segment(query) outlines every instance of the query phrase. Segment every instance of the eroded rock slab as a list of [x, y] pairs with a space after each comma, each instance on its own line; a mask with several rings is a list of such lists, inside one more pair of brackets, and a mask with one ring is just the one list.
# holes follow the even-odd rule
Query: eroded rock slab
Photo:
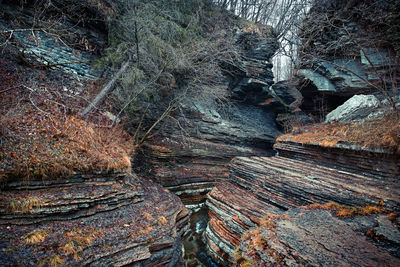
[[321, 210], [314, 210], [294, 209], [287, 212], [282, 217], [272, 216], [268, 218], [269, 222], [255, 230], [248, 233], [240, 244], [238, 252], [242, 257], [239, 261], [249, 263], [253, 266], [266, 266], [272, 264], [276, 264], [282, 266], [296, 266], [300, 265], [313, 266], [396, 266], [400, 264], [400, 259], [391, 255], [382, 248], [377, 246], [370, 242], [366, 236], [358, 231], [356, 225], [339, 219], [331, 214], [329, 211]]
[[177, 266], [182, 265], [181, 244], [181, 236], [188, 226], [188, 211], [177, 197], [153, 182], [128, 175], [94, 175], [76, 177], [60, 182], [30, 182], [26, 184], [11, 184], [1, 193], [0, 234], [1, 266], [74, 265], [102, 266], [107, 265], [120, 266], [130, 264], [137, 266], [154, 266], [158, 265]]
[[148, 171], [148, 175], [158, 182], [183, 198], [185, 202], [189, 204], [204, 199], [206, 194], [218, 181], [227, 177], [227, 167], [231, 159], [236, 156], [246, 156], [271, 154], [273, 144], [280, 133], [275, 122], [276, 113], [275, 106], [284, 106], [276, 99], [278, 95], [267, 89], [273, 84], [272, 64], [268, 63], [277, 48], [277, 42], [270, 28], [265, 26], [270, 31], [264, 34], [240, 30], [236, 33], [230, 33], [228, 38], [233, 41], [238, 54], [234, 61], [221, 67], [223, 72], [227, 72], [223, 87], [214, 89], [224, 96], [224, 100], [217, 100], [196, 95], [189, 95], [181, 102], [180, 113], [176, 114], [171, 121], [165, 123], [158, 136], [144, 150], [141, 156], [137, 157], [136, 164], [143, 171]]
[[[398, 161], [388, 154], [381, 153], [377, 160], [376, 153], [343, 148], [331, 149], [316, 146], [311, 148], [293, 143], [278, 143], [276, 147], [282, 156], [266, 157], [238, 157], [231, 161], [229, 180], [218, 184], [208, 195], [207, 204], [210, 210], [210, 221], [205, 235], [210, 255], [224, 265], [238, 263], [239, 258], [234, 255], [239, 243], [243, 252], [250, 244], [254, 247], [246, 253], [259, 257], [244, 257], [253, 266], [264, 266], [268, 263], [282, 264], [282, 255], [291, 255], [285, 265], [326, 265], [330, 266], [359, 264], [365, 266], [378, 263], [387, 264], [399, 248], [396, 243], [398, 226], [381, 217], [388, 217], [387, 213], [380, 215], [357, 216], [343, 220], [321, 211], [299, 211], [300, 207], [318, 203], [326, 203], [331, 202], [353, 207], [364, 207], [368, 205], [379, 207], [383, 205], [385, 212], [398, 212], [400, 205], [400, 185], [398, 179]], [[304, 228], [301, 233], [274, 238], [276, 255], [262, 250], [269, 247], [271, 238], [266, 238], [272, 233], [266, 233], [262, 237], [262, 225], [269, 225], [266, 221], [270, 213], [278, 216], [298, 218], [293, 228]], [[358, 156], [347, 162], [353, 153]], [[318, 220], [321, 220], [321, 228], [317, 228]], [[311, 250], [315, 246], [315, 252], [308, 252], [307, 247]], [[351, 237], [352, 241], [347, 241], [346, 237]], [[332, 238], [332, 248], [328, 243]], [[288, 230], [282, 227], [282, 232]], [[342, 231], [335, 231], [336, 227]], [[366, 257], [364, 253], [372, 255]], [[324, 238], [320, 237], [325, 232]], [[310, 240], [305, 239], [310, 235]], [[382, 237], [380, 240], [378, 231]], [[249, 236], [249, 231], [253, 237]]]

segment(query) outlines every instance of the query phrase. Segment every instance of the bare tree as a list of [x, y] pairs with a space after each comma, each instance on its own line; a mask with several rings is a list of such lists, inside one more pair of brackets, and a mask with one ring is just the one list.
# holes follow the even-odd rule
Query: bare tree
[[278, 80], [289, 78], [292, 73], [295, 64], [297, 60], [297, 49], [299, 45], [299, 39], [297, 34], [302, 21], [306, 15], [314, 0], [239, 0], [215, 0], [214, 2], [218, 5], [231, 11], [245, 19], [260, 23], [269, 25], [273, 27], [279, 41], [280, 45], [275, 57], [273, 58], [275, 79]]

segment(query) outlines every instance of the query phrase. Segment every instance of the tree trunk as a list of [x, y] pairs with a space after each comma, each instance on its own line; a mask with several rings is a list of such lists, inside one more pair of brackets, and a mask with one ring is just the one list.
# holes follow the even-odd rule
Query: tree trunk
[[79, 115], [80, 117], [84, 117], [94, 109], [97, 109], [98, 107], [105, 98], [112, 90], [114, 86], [114, 85], [121, 76], [126, 70], [130, 64], [130, 60], [127, 60], [122, 66], [112, 80], [107, 83], [106, 85], [96, 97]]

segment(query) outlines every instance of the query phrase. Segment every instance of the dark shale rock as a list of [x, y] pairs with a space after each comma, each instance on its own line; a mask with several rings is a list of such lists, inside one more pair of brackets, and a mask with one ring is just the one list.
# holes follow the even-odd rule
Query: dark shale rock
[[[290, 265], [297, 264], [326, 265], [330, 266], [359, 264], [363, 266], [376, 263], [388, 266], [391, 260], [399, 261], [390, 255], [395, 255], [398, 247], [394, 241], [397, 234], [388, 234], [396, 225], [374, 216], [347, 218], [344, 222], [324, 211], [298, 211], [299, 207], [317, 203], [333, 202], [348, 206], [361, 207], [368, 205], [379, 205], [383, 202], [384, 208], [396, 212], [400, 211], [400, 184], [398, 180], [400, 176], [400, 161], [398, 156], [383, 151], [379, 152], [365, 151], [359, 148], [343, 148], [330, 149], [317, 146], [304, 146], [293, 143], [279, 142], [275, 146], [280, 156], [268, 157], [237, 157], [230, 164], [229, 181], [221, 182], [208, 194], [207, 205], [209, 209], [210, 221], [205, 235], [210, 255], [222, 264], [229, 265], [234, 263], [234, 249], [238, 246], [243, 253], [260, 253], [260, 261], [252, 262], [252, 266], [264, 266], [268, 263], [278, 263], [266, 249], [272, 247], [280, 255], [285, 255], [284, 264]], [[246, 252], [250, 239], [246, 239], [246, 231], [257, 229], [263, 219], [270, 214], [287, 215], [294, 220], [285, 220], [277, 228], [277, 238], [267, 238], [273, 232], [261, 229], [261, 236], [267, 244], [264, 252], [257, 248]], [[388, 237], [378, 243], [364, 236], [368, 230], [373, 230], [376, 225], [383, 227], [376, 231]], [[288, 234], [292, 231], [300, 231], [296, 234]], [[320, 215], [321, 226], [317, 223]], [[311, 251], [315, 246], [315, 252]]]
[[394, 1], [371, 2], [366, 0], [354, 1], [327, 0], [315, 2], [309, 13], [304, 21], [300, 35], [302, 42], [300, 50], [299, 66], [295, 75], [300, 79], [299, 88], [304, 97], [303, 110], [314, 114], [323, 115], [331, 111], [354, 95], [359, 94], [368, 94], [384, 90], [394, 96], [398, 94], [400, 77], [395, 70], [399, 68], [399, 44], [395, 36], [398, 32], [398, 24], [395, 19], [399, 11], [400, 5]]
[[330, 148], [323, 148], [317, 145], [302, 145], [291, 142], [279, 142], [274, 146], [280, 156], [305, 162], [312, 164], [316, 162], [320, 165], [328, 167], [333, 167], [339, 170], [373, 177], [377, 180], [384, 179], [396, 183], [396, 178], [400, 177], [400, 159], [398, 154], [394, 154], [389, 151], [364, 148], [350, 144], [342, 143], [337, 144], [336, 147]]
[[286, 81], [281, 81], [274, 84], [268, 89], [274, 97], [275, 106], [274, 109], [277, 112], [282, 113], [292, 111], [296, 111], [301, 104], [303, 98], [301, 94], [295, 86], [297, 81], [290, 80]]
[[127, 174], [117, 174], [101, 175], [79, 175], [62, 181], [30, 181], [23, 183], [10, 183], [0, 194], [0, 249], [1, 253], [0, 266], [22, 266], [53, 265], [68, 266], [75, 265], [104, 266], [108, 265], [119, 266], [130, 264], [136, 266], [182, 266], [181, 237], [188, 228], [188, 212], [179, 199], [157, 184]]
[[272, 33], [266, 36], [257, 33], [245, 32], [239, 32], [236, 37], [236, 43], [239, 49], [241, 55], [240, 59], [231, 66], [232, 71], [235, 73], [235, 77], [231, 77], [230, 87], [233, 93], [233, 98], [248, 103], [257, 104], [261, 102], [259, 101], [275, 97], [268, 92], [268, 88], [273, 84], [272, 64], [268, 62], [278, 47], [277, 42]]
[[384, 249], [373, 244], [364, 234], [359, 232], [356, 226], [351, 223], [341, 220], [334, 216], [329, 211], [319, 210], [294, 209], [287, 212], [283, 216], [272, 218], [268, 225], [260, 227], [256, 233], [260, 239], [265, 241], [256, 249], [248, 249], [252, 247], [251, 240], [246, 240], [240, 243], [239, 249], [245, 257], [259, 259], [252, 262], [252, 266], [266, 266], [272, 264], [277, 264], [281, 266], [390, 266], [396, 266], [400, 264], [400, 259], [392, 256]]
[[227, 166], [230, 160], [236, 156], [267, 155], [272, 153], [272, 146], [276, 138], [280, 133], [275, 122], [276, 112], [273, 105], [269, 105], [270, 99], [277, 103], [276, 96], [267, 89], [273, 84], [272, 64], [267, 63], [276, 50], [276, 40], [271, 32], [263, 34], [239, 31], [236, 35], [229, 38], [235, 38], [237, 48], [240, 53], [239, 59], [230, 66], [226, 66], [234, 76], [226, 76], [226, 87], [218, 90], [224, 90], [228, 96], [227, 104], [222, 104], [215, 101], [205, 100], [197, 96], [187, 96], [181, 105], [181, 112], [175, 115], [173, 120], [163, 125], [161, 132], [150, 144], [145, 146], [140, 156], [136, 157], [136, 166], [142, 171], [147, 171], [147, 175], [183, 198], [186, 203], [194, 203], [205, 199], [206, 193], [210, 191], [217, 181], [227, 179]]
[[[66, 79], [73, 80], [96, 80], [101, 76], [101, 72], [97, 69], [93, 67], [94, 61], [99, 58], [99, 51], [105, 47], [106, 41], [106, 36], [105, 25], [98, 25], [101, 18], [93, 19], [90, 23], [81, 16], [75, 17], [75, 21], [70, 19], [79, 13], [88, 12], [90, 11], [81, 9], [76, 13], [71, 15], [69, 20], [62, 20], [59, 13], [57, 17], [61, 22], [53, 24], [56, 19], [52, 17], [51, 11], [57, 10], [57, 5], [62, 6], [66, 3], [58, 2], [51, 4], [56, 10], [48, 9], [44, 15], [40, 24], [37, 24], [37, 11], [29, 4], [21, 8], [14, 3], [2, 4], [2, 16], [0, 19], [0, 30], [9, 31], [5, 36], [9, 38], [8, 42], [13, 44], [18, 48], [20, 55], [21, 63], [36, 68], [50, 68], [62, 71]], [[38, 30], [33, 31], [27, 30], [16, 31], [10, 32], [16, 29], [29, 29], [33, 27]], [[78, 25], [82, 22], [86, 22], [86, 26]], [[62, 10], [67, 13], [70, 10]], [[49, 20], [49, 24], [45, 20], [45, 18]], [[79, 93], [74, 90], [74, 94]]]

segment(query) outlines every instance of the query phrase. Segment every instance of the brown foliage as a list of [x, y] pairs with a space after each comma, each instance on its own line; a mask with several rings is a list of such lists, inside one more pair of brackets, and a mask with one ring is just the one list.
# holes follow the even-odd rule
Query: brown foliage
[[24, 74], [11, 75], [12, 71], [0, 71], [0, 80], [4, 81], [0, 87], [0, 141], [0, 182], [10, 178], [61, 178], [77, 172], [101, 171], [114, 172], [126, 171], [130, 170], [130, 156], [133, 151], [134, 146], [130, 136], [119, 127], [110, 128], [101, 126], [105, 124], [105, 119], [99, 115], [96, 119], [98, 123], [84, 121], [75, 115], [86, 103], [81, 95], [71, 96], [70, 90], [66, 90], [54, 82], [47, 81], [45, 76], [41, 82], [37, 77], [31, 77], [25, 80], [20, 77]]
[[364, 216], [368, 216], [373, 214], [388, 213], [388, 210], [384, 209], [381, 205], [378, 206], [370, 205], [360, 208], [356, 207], [346, 206], [331, 202], [324, 204], [317, 204], [319, 203], [312, 204], [306, 207], [306, 208], [311, 209], [316, 209], [331, 210], [336, 212], [335, 215], [339, 217], [351, 217], [359, 215]]
[[36, 230], [33, 231], [24, 236], [24, 240], [26, 244], [34, 244], [43, 242], [47, 237], [48, 235], [48, 233], [44, 231], [36, 229]]
[[317, 124], [310, 126], [294, 128], [291, 133], [280, 136], [276, 141], [290, 141], [305, 144], [316, 144], [327, 147], [333, 147], [340, 143], [345, 143], [358, 145], [365, 148], [386, 149], [391, 151], [394, 153], [400, 153], [400, 123], [397, 114], [393, 113], [387, 113], [381, 116], [371, 118], [363, 121], [342, 123], [337, 122], [332, 124]]
[[[40, 111], [29, 105], [24, 105], [10, 112], [1, 120], [3, 125], [8, 129], [8, 133], [4, 136], [5, 142], [1, 144], [2, 151], [1, 158], [1, 164], [5, 171], [16, 176], [30, 177], [39, 176], [43, 177], [54, 176], [63, 176], [71, 174], [76, 171], [84, 172], [92, 170], [111, 171], [125, 171], [130, 169], [130, 160], [129, 155], [132, 150], [129, 136], [119, 129], [97, 128], [95, 124], [79, 119], [74, 116], [61, 114], [55, 110], [47, 115], [44, 111]], [[40, 108], [48, 108], [52, 106], [43, 101]]]

